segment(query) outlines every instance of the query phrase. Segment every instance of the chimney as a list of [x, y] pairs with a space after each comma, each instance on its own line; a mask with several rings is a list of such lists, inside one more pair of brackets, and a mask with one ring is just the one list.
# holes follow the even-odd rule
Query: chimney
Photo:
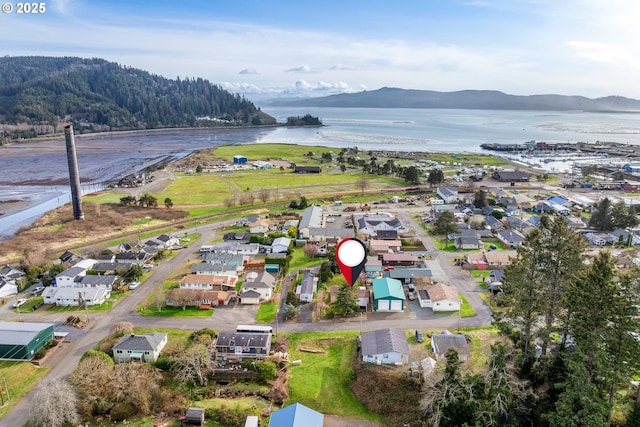
[[64, 129], [68, 163], [73, 211], [74, 219], [83, 221], [84, 217], [81, 204], [81, 194], [80, 181], [78, 169], [76, 150], [73, 129], [72, 125], [68, 124]]

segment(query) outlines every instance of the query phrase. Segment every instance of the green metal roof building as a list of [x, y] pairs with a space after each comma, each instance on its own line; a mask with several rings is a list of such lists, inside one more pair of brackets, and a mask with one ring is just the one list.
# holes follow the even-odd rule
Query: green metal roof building
[[54, 339], [54, 325], [50, 323], [7, 322], [0, 322], [0, 359], [19, 360], [31, 360], [35, 354], [50, 341]]
[[373, 279], [374, 307], [375, 311], [403, 311], [405, 307], [405, 296], [402, 284], [399, 280], [390, 278]]

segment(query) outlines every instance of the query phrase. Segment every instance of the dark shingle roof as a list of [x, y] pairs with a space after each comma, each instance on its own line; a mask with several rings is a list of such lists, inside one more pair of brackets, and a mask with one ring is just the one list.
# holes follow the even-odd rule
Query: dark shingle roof
[[379, 330], [362, 332], [361, 336], [362, 344], [362, 353], [368, 355], [396, 352], [403, 354], [409, 354], [409, 348], [405, 334], [403, 331], [396, 329], [383, 329]]
[[159, 343], [167, 337], [167, 334], [163, 333], [153, 333], [146, 335], [124, 335], [121, 339], [113, 348], [119, 350], [144, 351], [153, 351], [158, 347]]

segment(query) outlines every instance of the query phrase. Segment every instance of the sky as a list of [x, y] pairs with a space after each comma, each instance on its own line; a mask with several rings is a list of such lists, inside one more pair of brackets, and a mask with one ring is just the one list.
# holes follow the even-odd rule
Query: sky
[[640, 0], [327, 0], [312, 2], [281, 0], [140, 1], [122, 0], [45, 0], [43, 13], [17, 14], [18, 1], [0, 0], [0, 55], [17, 56], [28, 55], [98, 57], [169, 78], [202, 77], [253, 100], [331, 95], [390, 87], [444, 91], [472, 89], [496, 90], [515, 95], [549, 94], [580, 95], [592, 98], [614, 95], [640, 99]]

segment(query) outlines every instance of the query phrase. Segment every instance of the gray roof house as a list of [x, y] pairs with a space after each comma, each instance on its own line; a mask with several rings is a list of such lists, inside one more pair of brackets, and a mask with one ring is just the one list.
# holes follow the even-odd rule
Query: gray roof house
[[261, 360], [268, 357], [271, 346], [272, 333], [249, 333], [227, 332], [220, 332], [216, 340], [215, 348], [217, 357], [226, 360], [232, 360], [241, 361], [244, 359], [256, 359]]
[[83, 287], [98, 287], [108, 289], [113, 289], [116, 284], [119, 280], [119, 276], [115, 275], [84, 275], [78, 283]]
[[454, 203], [459, 201], [459, 195], [456, 187], [437, 187], [437, 195], [443, 199], [447, 203]]
[[313, 302], [313, 294], [316, 288], [316, 284], [315, 277], [313, 273], [304, 273], [300, 287], [299, 298], [300, 296], [300, 302], [306, 302], [308, 303]]
[[152, 333], [145, 335], [138, 335], [132, 334], [123, 336], [120, 340], [112, 349], [114, 359], [115, 363], [123, 363], [135, 361], [138, 362], [153, 362], [157, 360], [162, 350], [167, 343], [167, 333]]
[[462, 334], [452, 334], [448, 331], [445, 331], [439, 334], [432, 334], [431, 339], [432, 350], [437, 358], [444, 358], [447, 351], [451, 348], [457, 351], [460, 361], [466, 361], [470, 355], [470, 349], [465, 336]]
[[409, 347], [407, 341], [406, 334], [402, 331], [398, 329], [384, 329], [380, 330], [361, 332], [361, 352], [363, 362], [382, 364], [408, 364], [409, 360]]
[[525, 238], [523, 235], [516, 231], [512, 230], [506, 230], [498, 233], [497, 238], [502, 242], [507, 245], [508, 245], [512, 248], [519, 246], [524, 242]]
[[304, 210], [304, 211], [298, 227], [299, 235], [302, 238], [307, 239], [310, 237], [309, 230], [311, 228], [322, 228], [322, 208], [315, 205], [313, 205]]

